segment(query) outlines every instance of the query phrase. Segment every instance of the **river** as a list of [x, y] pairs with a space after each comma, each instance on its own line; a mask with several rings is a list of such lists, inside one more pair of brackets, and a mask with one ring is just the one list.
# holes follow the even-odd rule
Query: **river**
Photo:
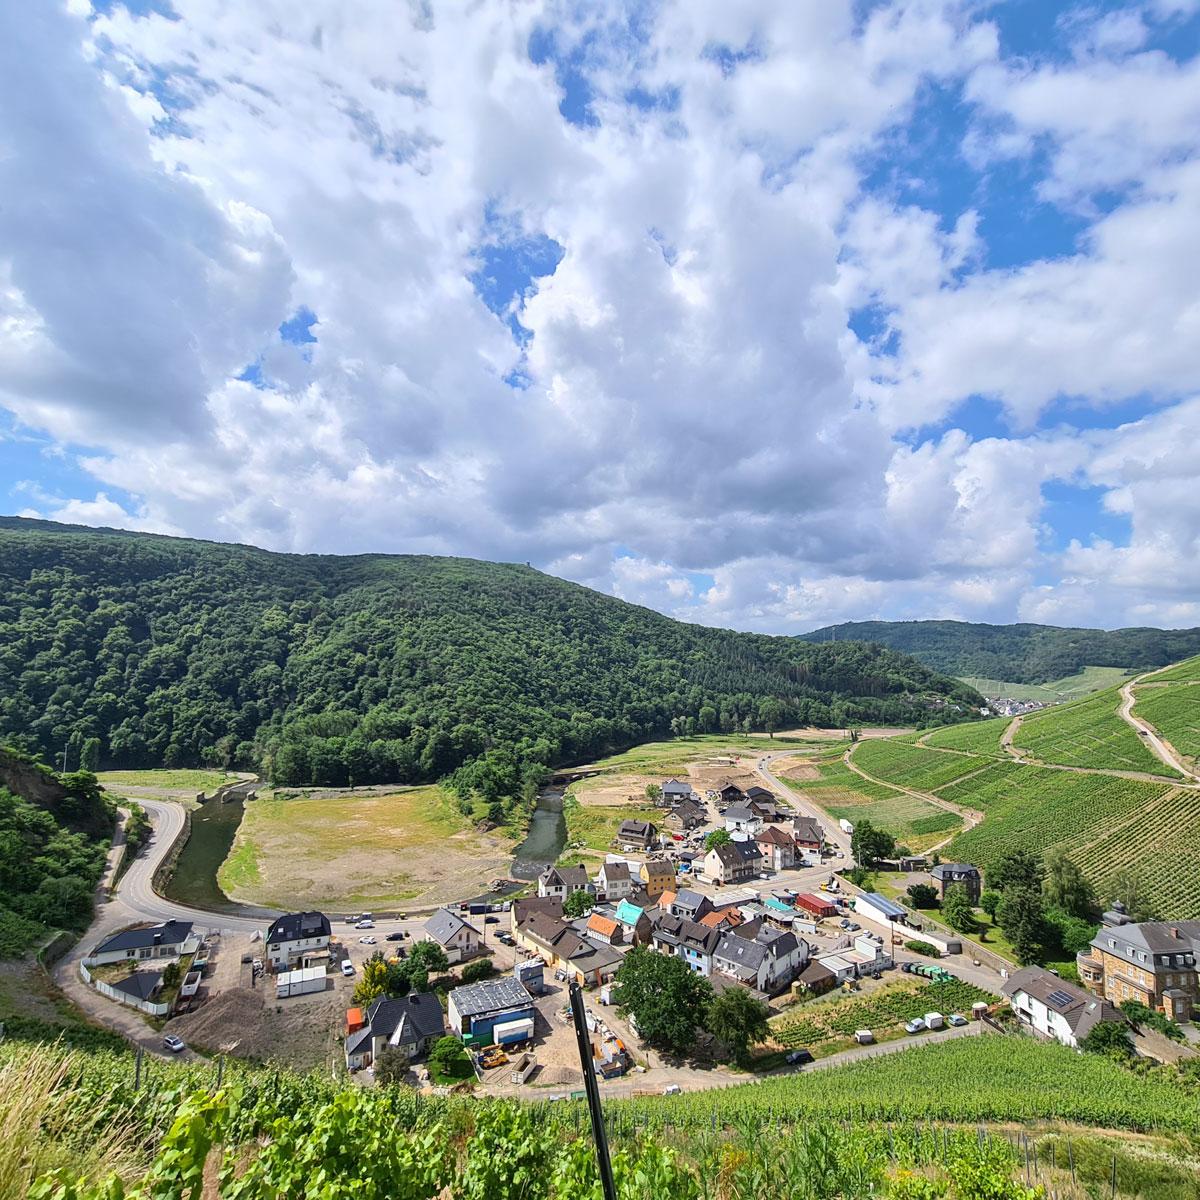
[[526, 838], [515, 850], [511, 873], [513, 879], [534, 880], [560, 856], [566, 843], [567, 831], [563, 808], [564, 789], [560, 787], [547, 787], [537, 795]]
[[243, 815], [244, 801], [240, 794], [226, 801], [211, 800], [191, 813], [191, 832], [178, 858], [177, 864], [164, 889], [166, 897], [179, 903], [208, 910], [241, 913], [246, 910], [225, 896], [217, 884], [217, 871], [229, 853]]

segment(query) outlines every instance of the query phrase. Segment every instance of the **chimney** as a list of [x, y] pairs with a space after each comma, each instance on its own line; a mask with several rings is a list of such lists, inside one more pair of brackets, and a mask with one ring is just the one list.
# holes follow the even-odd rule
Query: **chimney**
[[1182, 940], [1182, 936], [1179, 929], [1176, 927], [1170, 927], [1170, 933], [1173, 938], [1177, 940]]

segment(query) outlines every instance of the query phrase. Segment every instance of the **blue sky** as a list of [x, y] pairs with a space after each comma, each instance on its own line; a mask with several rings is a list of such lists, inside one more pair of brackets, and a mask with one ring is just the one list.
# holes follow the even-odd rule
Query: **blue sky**
[[523, 561], [687, 620], [786, 633], [846, 619], [933, 617], [1094, 624], [1200, 625], [1200, 507], [1190, 449], [1200, 434], [1200, 162], [1200, 0], [1060, 4], [1037, 0], [833, 0], [817, 7], [703, 2], [482, 4], [472, 16], [414, 8], [405, 27], [386, 0], [364, 0], [349, 17], [331, 0], [218, 10], [197, 0], [4, 6], [0, 190], [17, 199], [0, 210], [0, 507], [11, 513], [241, 541], [294, 551], [454, 553]]

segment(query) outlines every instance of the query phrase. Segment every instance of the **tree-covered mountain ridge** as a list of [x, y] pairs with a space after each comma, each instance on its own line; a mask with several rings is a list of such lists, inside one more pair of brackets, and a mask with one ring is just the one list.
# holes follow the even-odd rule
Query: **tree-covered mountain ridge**
[[440, 778], [469, 763], [486, 764], [481, 790], [512, 794], [525, 767], [580, 762], [647, 739], [700, 730], [776, 729], [795, 724], [928, 724], [957, 719], [982, 700], [977, 693], [905, 656], [872, 644], [827, 645], [685, 624], [522, 565], [407, 555], [295, 555], [241, 546], [0, 517], [0, 738], [59, 762], [66, 747], [69, 767], [215, 764], [254, 767], [284, 784], [427, 780]]
[[943, 620], [849, 622], [825, 627], [800, 636], [805, 641], [820, 644], [834, 644], [851, 640], [872, 642], [912, 656], [934, 669], [952, 676], [1003, 680], [1036, 685], [1072, 676], [1089, 666], [1122, 668], [1143, 672], [1200, 654], [1200, 628], [1169, 630], [1147, 627], [1135, 627], [1113, 630], [1025, 624], [999, 625]]

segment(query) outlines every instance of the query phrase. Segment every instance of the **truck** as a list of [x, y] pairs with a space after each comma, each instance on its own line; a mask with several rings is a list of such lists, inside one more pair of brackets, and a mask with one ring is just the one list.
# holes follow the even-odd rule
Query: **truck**
[[924, 1022], [929, 1030], [937, 1030], [944, 1028], [944, 1020], [942, 1014], [935, 1012], [929, 1012], [924, 1015]]
[[844, 833], [848, 835], [852, 835], [854, 830], [854, 825], [848, 820], [844, 818], [839, 820], [839, 826]]

